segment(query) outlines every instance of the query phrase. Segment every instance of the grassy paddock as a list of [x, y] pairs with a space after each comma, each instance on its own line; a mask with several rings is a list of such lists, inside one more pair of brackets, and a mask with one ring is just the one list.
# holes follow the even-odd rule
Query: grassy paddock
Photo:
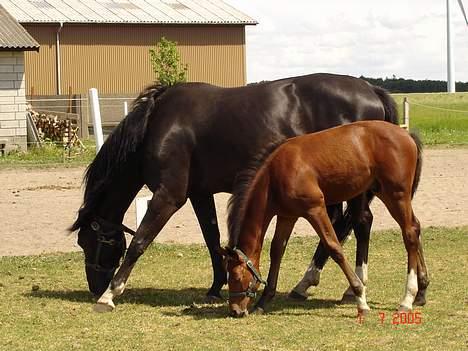
[[[468, 348], [467, 277], [468, 245], [466, 234], [468, 228], [430, 228], [423, 231], [427, 261], [432, 281], [428, 295], [428, 306], [416, 309], [421, 313], [422, 321], [419, 325], [392, 325], [392, 316], [402, 294], [406, 276], [406, 258], [400, 234], [396, 231], [377, 232], [372, 237], [370, 256], [370, 280], [368, 296], [372, 312], [362, 324], [357, 323], [355, 306], [339, 306], [338, 301], [347, 285], [343, 275], [333, 262], [325, 268], [320, 286], [314, 290], [313, 296], [304, 302], [293, 302], [286, 299], [286, 294], [302, 275], [317, 242], [317, 238], [293, 238], [288, 247], [280, 275], [279, 292], [267, 315], [253, 316], [240, 320], [227, 317], [227, 308], [225, 304], [211, 305], [203, 304], [203, 296], [210, 281], [211, 273], [207, 251], [202, 245], [153, 245], [136, 266], [124, 295], [116, 300], [117, 310], [109, 314], [97, 314], [91, 311], [92, 301], [85, 284], [82, 257], [79, 253], [22, 257], [0, 257], [0, 349], [9, 350], [234, 350], [355, 350], [459, 350]], [[266, 276], [268, 262], [267, 246], [263, 255], [261, 271]], [[347, 254], [352, 260], [354, 249], [354, 240], [346, 245]], [[384, 323], [380, 322], [379, 312], [385, 314]]]
[[[401, 119], [403, 115], [402, 110], [403, 98], [408, 97], [410, 104], [410, 129], [420, 131], [423, 142], [427, 145], [444, 145], [449, 146], [464, 145], [468, 145], [468, 93], [457, 93], [453, 94], [441, 93], [434, 93], [430, 94], [397, 94], [393, 95], [398, 105]], [[465, 113], [446, 110], [466, 111]]]

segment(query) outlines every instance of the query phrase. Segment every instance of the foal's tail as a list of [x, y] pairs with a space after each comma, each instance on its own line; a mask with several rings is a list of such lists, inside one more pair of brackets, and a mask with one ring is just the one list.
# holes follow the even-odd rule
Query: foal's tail
[[413, 181], [412, 188], [412, 197], [413, 199], [415, 193], [416, 193], [419, 183], [422, 169], [422, 153], [423, 145], [421, 140], [418, 135], [413, 132], [409, 134], [415, 143], [417, 148], [417, 158], [415, 174]]

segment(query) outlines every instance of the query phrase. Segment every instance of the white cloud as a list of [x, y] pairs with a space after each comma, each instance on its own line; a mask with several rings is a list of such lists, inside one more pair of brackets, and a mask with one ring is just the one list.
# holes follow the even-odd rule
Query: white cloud
[[[446, 25], [445, 0], [395, 0], [388, 2], [369, 0], [329, 0], [323, 1], [303, 0], [285, 1], [269, 0], [224, 0], [256, 19], [260, 25], [246, 27], [247, 49], [248, 81], [269, 80], [289, 76], [322, 71], [333, 72], [358, 76], [389, 77], [394, 74], [399, 77], [422, 79], [446, 79]], [[456, 80], [468, 81], [468, 30], [456, 1], [453, 0], [453, 16]], [[464, 6], [468, 11], [468, 1]]]

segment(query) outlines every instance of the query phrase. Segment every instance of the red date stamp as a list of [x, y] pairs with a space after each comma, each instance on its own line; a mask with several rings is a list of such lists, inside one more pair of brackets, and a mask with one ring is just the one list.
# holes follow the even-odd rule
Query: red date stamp
[[[387, 316], [385, 312], [379, 312], [378, 315], [379, 317], [378, 322], [383, 325], [384, 324], [389, 323], [394, 326], [399, 325], [418, 325], [422, 324], [422, 313], [419, 311], [406, 311], [404, 312], [394, 312], [389, 320], [387, 320]], [[358, 315], [357, 320], [357, 324], [362, 324], [366, 318], [362, 315]]]

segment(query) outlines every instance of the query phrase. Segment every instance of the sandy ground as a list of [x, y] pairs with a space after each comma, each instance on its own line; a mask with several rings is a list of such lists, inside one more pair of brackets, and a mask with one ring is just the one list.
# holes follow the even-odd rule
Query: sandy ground
[[[66, 228], [70, 226], [74, 219], [82, 200], [82, 191], [81, 184], [84, 168], [67, 169], [10, 169], [0, 170], [0, 256], [11, 255], [26, 255], [50, 252], [63, 252], [77, 250], [76, 235], [68, 233]], [[423, 173], [419, 189], [414, 201], [415, 212], [423, 226], [451, 226], [468, 225], [468, 149], [425, 149]], [[167, 224], [155, 241], [160, 242], [195, 243], [203, 243], [203, 238], [189, 201]], [[374, 215], [374, 230], [397, 227], [395, 223], [379, 200], [375, 200], [372, 206]], [[222, 237], [226, 240], [226, 204], [229, 194], [217, 194], [216, 201]], [[294, 229], [295, 235], [311, 235], [314, 230], [306, 223], [300, 220]], [[136, 224], [135, 204], [132, 204], [125, 217], [125, 224], [134, 228]], [[273, 225], [269, 225], [270, 236]], [[146, 194], [142, 191], [139, 196]]]

